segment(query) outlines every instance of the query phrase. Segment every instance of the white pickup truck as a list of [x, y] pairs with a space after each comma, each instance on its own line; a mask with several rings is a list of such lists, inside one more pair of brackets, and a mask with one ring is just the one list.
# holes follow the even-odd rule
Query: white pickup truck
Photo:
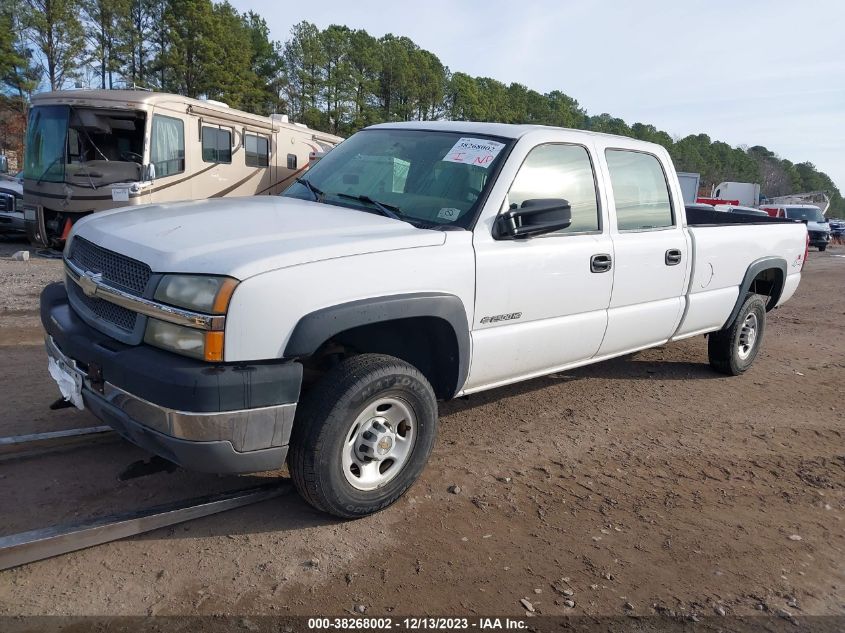
[[760, 347], [767, 312], [788, 300], [797, 289], [807, 252], [807, 227], [789, 220], [685, 209], [673, 164], [663, 147], [627, 138], [549, 127], [450, 122], [380, 124], [359, 132], [335, 148], [280, 197], [232, 198], [121, 209], [89, 216], [76, 223], [64, 250], [65, 282], [46, 287], [40, 303], [51, 370], [65, 399], [89, 410], [134, 443], [187, 468], [212, 472], [255, 472], [288, 467], [299, 493], [315, 507], [342, 518], [368, 515], [396, 501], [420, 475], [434, 444], [438, 423], [437, 402], [707, 333], [709, 358], [716, 371], [736, 375], [748, 370]]

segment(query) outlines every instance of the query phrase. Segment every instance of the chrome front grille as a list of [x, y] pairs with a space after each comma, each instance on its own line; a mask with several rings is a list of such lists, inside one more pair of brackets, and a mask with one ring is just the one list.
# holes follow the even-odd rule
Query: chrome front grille
[[86, 272], [101, 273], [103, 281], [111, 285], [142, 295], [145, 290], [151, 276], [151, 269], [145, 264], [121, 254], [102, 248], [80, 237], [74, 237], [68, 257], [79, 269]]
[[74, 299], [83, 305], [98, 318], [111, 324], [129, 333], [134, 331], [138, 314], [135, 312], [123, 307], [96, 297], [88, 297], [76, 283], [70, 282], [68, 286], [73, 299]]
[[0, 212], [12, 212], [16, 211], [16, 201], [15, 197], [11, 194], [5, 193], [0, 193]]

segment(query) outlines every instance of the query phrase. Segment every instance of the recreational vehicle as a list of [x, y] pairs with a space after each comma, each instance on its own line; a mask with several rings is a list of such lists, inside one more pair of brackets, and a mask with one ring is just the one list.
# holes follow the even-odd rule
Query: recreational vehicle
[[233, 109], [223, 103], [189, 98], [172, 94], [132, 90], [76, 90], [46, 93], [34, 96], [28, 122], [24, 163], [24, 215], [27, 233], [34, 245], [60, 246], [76, 220], [93, 212], [124, 206], [214, 197], [278, 194], [309, 166], [309, 157], [329, 150], [342, 139], [313, 130], [301, 124], [290, 123], [285, 115], [261, 116]]

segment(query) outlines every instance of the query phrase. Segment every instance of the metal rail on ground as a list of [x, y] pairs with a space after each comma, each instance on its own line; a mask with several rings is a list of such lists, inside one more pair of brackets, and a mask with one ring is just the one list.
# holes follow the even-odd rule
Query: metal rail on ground
[[33, 456], [68, 447], [76, 446], [81, 444], [117, 440], [120, 436], [108, 426], [89, 427], [16, 436], [0, 437], [0, 461], [7, 459]]
[[221, 493], [152, 507], [146, 509], [117, 514], [73, 524], [53, 526], [0, 537], [0, 570], [7, 569], [101, 544], [267, 500], [287, 493], [293, 488], [288, 481]]

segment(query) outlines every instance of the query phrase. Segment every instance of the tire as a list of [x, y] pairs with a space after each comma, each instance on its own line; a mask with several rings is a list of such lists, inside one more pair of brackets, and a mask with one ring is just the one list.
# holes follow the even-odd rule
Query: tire
[[297, 415], [291, 438], [288, 463], [294, 485], [301, 496], [315, 508], [341, 518], [358, 518], [378, 512], [398, 500], [417, 479], [425, 466], [435, 442], [438, 422], [436, 395], [427, 379], [412, 365], [388, 355], [364, 354], [344, 360], [325, 375], [304, 398]]
[[[722, 330], [710, 334], [708, 338], [708, 353], [710, 365], [718, 372], [728, 375], [736, 376], [745, 372], [753, 363], [762, 343], [765, 327], [766, 305], [763, 298], [759, 295], [749, 295], [745, 300], [733, 322]], [[749, 337], [753, 338], [749, 345]]]
[[823, 244], [819, 246], [818, 247], [819, 252], [823, 252], [826, 251], [827, 245], [828, 244]]

